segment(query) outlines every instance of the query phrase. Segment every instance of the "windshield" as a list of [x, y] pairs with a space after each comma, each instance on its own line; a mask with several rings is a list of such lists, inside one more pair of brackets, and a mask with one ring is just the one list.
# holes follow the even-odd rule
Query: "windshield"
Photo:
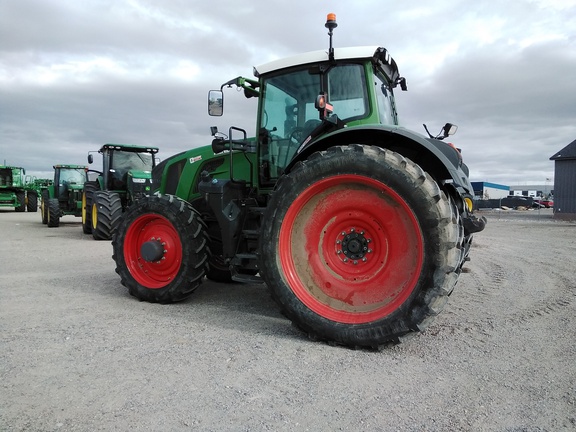
[[[314, 107], [316, 99], [321, 89], [321, 76], [317, 70], [306, 69], [271, 77], [265, 80], [262, 88], [263, 96], [261, 107], [260, 139], [261, 143], [261, 170], [260, 175], [263, 182], [274, 181], [283, 171], [300, 145], [320, 123], [319, 111]], [[333, 67], [328, 71], [327, 88], [330, 102], [333, 106], [335, 114], [344, 122], [367, 116], [369, 112], [367, 92], [365, 85], [364, 68], [359, 64], [345, 64]]]
[[109, 187], [114, 190], [122, 190], [126, 189], [129, 171], [152, 171], [154, 164], [154, 155], [150, 153], [140, 152], [131, 152], [115, 150], [112, 154], [111, 161], [109, 183]]
[[130, 170], [145, 171], [151, 171], [153, 167], [153, 155], [149, 153], [139, 152], [134, 152], [114, 151], [111, 162], [111, 169], [125, 173]]
[[60, 169], [59, 178], [59, 184], [72, 184], [83, 185], [86, 179], [86, 171], [81, 168], [74, 169], [70, 168]]

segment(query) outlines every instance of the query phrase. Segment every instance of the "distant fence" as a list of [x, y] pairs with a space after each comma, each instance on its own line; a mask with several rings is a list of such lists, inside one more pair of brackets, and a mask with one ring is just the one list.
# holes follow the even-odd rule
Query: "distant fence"
[[534, 199], [530, 197], [510, 196], [509, 197], [498, 199], [476, 200], [473, 201], [474, 205], [474, 209], [489, 208], [499, 208], [505, 206], [510, 208], [525, 207], [529, 208], [534, 206]]

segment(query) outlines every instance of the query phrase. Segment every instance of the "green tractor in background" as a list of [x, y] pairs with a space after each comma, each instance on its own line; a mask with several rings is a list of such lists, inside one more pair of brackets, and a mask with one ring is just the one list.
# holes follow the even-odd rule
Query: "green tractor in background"
[[54, 178], [52, 183], [48, 182], [48, 186], [41, 186], [41, 222], [49, 227], [59, 227], [61, 216], [70, 215], [80, 218], [82, 211], [82, 193], [84, 185], [87, 180], [87, 167], [80, 165], [59, 164], [53, 166], [54, 172]]
[[32, 186], [36, 192], [37, 196], [41, 198], [42, 194], [42, 191], [46, 189], [48, 187], [54, 184], [52, 179], [43, 178], [39, 179], [37, 178], [33, 178], [32, 181]]
[[[97, 152], [102, 154], [102, 171], [89, 170], [89, 173], [97, 173], [97, 179], [86, 182], [82, 196], [82, 222], [83, 232], [87, 234], [91, 233], [96, 240], [109, 240], [118, 224], [123, 212], [136, 200], [151, 192], [151, 172], [155, 165], [155, 158], [158, 148], [154, 147], [124, 144], [106, 144]], [[93, 156], [90, 152], [88, 156], [89, 165], [94, 162]]]
[[9, 207], [14, 208], [16, 212], [23, 212], [27, 210], [29, 212], [36, 212], [38, 208], [38, 194], [31, 181], [31, 177], [25, 176], [25, 169], [21, 167], [7, 166], [0, 166], [0, 207]]
[[156, 192], [139, 200], [127, 210], [113, 238], [113, 258], [122, 283], [137, 299], [168, 304], [185, 299], [201, 284], [203, 277], [252, 283], [264, 280], [283, 313], [311, 338], [345, 346], [376, 348], [422, 330], [442, 309], [460, 276], [471, 246], [473, 233], [483, 230], [486, 221], [472, 215], [473, 189], [460, 151], [442, 140], [455, 132], [455, 126], [447, 123], [438, 136], [425, 136], [399, 126], [393, 89], [407, 90], [405, 79], [399, 75], [397, 64], [384, 47], [332, 48], [332, 33], [337, 23], [331, 13], [326, 23], [331, 48], [279, 60], [254, 68], [255, 79], [238, 77], [209, 92], [208, 107], [210, 115], [223, 115], [223, 89], [234, 86], [258, 100], [257, 136], [249, 139], [245, 130], [231, 126], [226, 136], [212, 127], [213, 144], [165, 158], [151, 173]]

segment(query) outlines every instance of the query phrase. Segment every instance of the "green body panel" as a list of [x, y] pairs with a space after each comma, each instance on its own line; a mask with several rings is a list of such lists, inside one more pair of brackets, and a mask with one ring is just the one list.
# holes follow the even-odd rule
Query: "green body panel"
[[144, 171], [132, 170], [127, 174], [131, 177], [135, 179], [147, 179], [151, 178], [151, 171]]
[[[230, 153], [214, 154], [211, 146], [203, 146], [176, 155], [164, 161], [158, 168], [162, 168], [162, 180], [159, 186], [154, 185], [159, 192], [173, 194], [187, 201], [192, 202], [200, 196], [197, 187], [202, 172], [207, 171], [214, 179], [229, 179], [232, 175], [235, 180], [240, 180], [250, 183], [251, 179], [256, 183], [257, 167], [255, 154], [235, 151], [231, 154], [233, 167], [231, 172]], [[173, 176], [177, 172], [180, 176], [172, 182], [166, 180]]]
[[12, 208], [17, 206], [18, 204], [17, 195], [15, 192], [8, 190], [0, 190], [0, 207], [10, 207]]

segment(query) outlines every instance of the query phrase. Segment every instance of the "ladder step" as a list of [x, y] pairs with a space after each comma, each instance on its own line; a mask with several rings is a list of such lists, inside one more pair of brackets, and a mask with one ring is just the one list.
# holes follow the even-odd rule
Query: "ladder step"
[[250, 207], [248, 208], [249, 212], [253, 213], [262, 214], [266, 211], [266, 207]]
[[241, 231], [246, 239], [255, 239], [259, 238], [259, 231], [257, 230], [252, 230], [249, 229]]
[[237, 281], [235, 282], [250, 283], [263, 283], [263, 281], [261, 277], [257, 275], [253, 275], [240, 273], [235, 273], [237, 272], [233, 271], [231, 276], [232, 280]]
[[253, 253], [239, 253], [235, 255], [234, 260], [236, 261], [237, 259], [244, 260], [242, 259], [251, 260], [257, 260], [257, 255]]

